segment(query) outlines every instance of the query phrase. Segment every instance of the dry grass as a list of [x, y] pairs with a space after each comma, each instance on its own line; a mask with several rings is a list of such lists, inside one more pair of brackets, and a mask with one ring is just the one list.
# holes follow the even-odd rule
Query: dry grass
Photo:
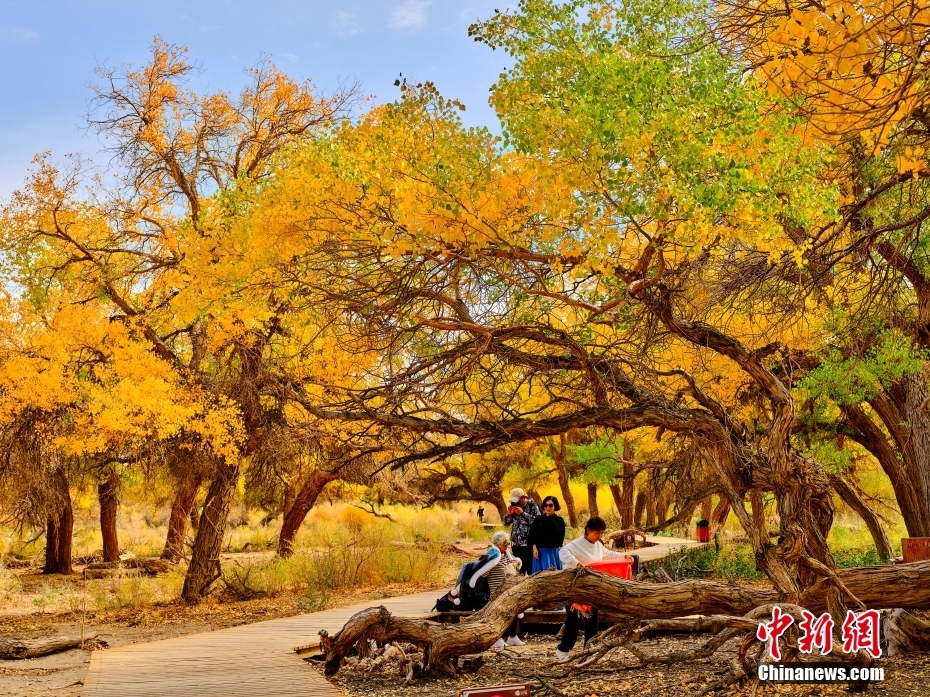
[[[461, 561], [441, 552], [446, 544], [471, 536], [487, 539], [490, 535], [464, 510], [416, 510], [400, 507], [385, 508], [394, 521], [376, 517], [347, 504], [321, 504], [311, 512], [297, 536], [294, 557], [283, 559], [273, 556], [281, 518], [268, 521], [261, 511], [234, 510], [224, 543], [223, 575], [210, 602], [238, 601], [263, 597], [295, 598], [298, 610], [308, 611], [324, 609], [334, 597], [357, 589], [404, 585], [437, 586], [451, 578]], [[32, 541], [11, 529], [0, 530], [0, 556], [33, 560], [33, 569], [10, 569], [0, 566], [0, 597], [4, 615], [65, 614], [86, 610], [97, 615], [162, 606], [178, 599], [186, 570], [183, 562], [169, 573], [154, 577], [140, 577], [129, 572], [109, 578], [84, 581], [79, 577], [47, 577], [37, 573], [43, 551], [44, 538]], [[119, 517], [120, 550], [140, 556], [158, 556], [166, 533], [167, 509], [122, 508]], [[95, 509], [76, 510], [74, 556], [90, 555], [101, 547]]]

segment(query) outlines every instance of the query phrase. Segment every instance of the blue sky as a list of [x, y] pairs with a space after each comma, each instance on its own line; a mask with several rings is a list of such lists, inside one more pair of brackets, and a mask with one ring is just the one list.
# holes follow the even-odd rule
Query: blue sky
[[277, 65], [296, 78], [311, 77], [323, 89], [334, 86], [340, 77], [360, 79], [364, 92], [386, 101], [396, 97], [394, 82], [400, 72], [416, 81], [433, 80], [444, 95], [462, 100], [467, 106], [466, 123], [494, 126], [495, 119], [487, 104], [488, 89], [508, 62], [507, 57], [467, 38], [468, 24], [507, 6], [500, 0], [453, 1], [449, 0], [365, 0], [341, 2], [314, 0], [253, 0], [165, 0], [141, 2], [137, 0], [33, 0], [29, 2], [0, 0], [0, 191], [0, 201], [22, 183], [33, 154], [44, 151], [96, 153], [100, 148], [95, 138], [84, 133], [81, 126], [90, 93], [87, 87], [97, 63], [144, 62], [153, 35], [189, 47], [190, 57], [205, 69], [195, 86], [202, 90], [237, 90], [243, 80], [242, 68], [255, 64], [262, 54], [270, 54]]

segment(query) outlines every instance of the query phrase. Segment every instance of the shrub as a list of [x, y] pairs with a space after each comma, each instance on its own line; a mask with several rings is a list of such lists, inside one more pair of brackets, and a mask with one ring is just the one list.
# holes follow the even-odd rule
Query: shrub
[[0, 600], [6, 600], [12, 598], [14, 594], [20, 590], [21, 586], [20, 579], [0, 562]]

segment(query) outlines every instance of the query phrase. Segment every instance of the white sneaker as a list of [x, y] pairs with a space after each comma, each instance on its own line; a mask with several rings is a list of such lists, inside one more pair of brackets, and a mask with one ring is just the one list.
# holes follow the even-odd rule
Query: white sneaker
[[561, 663], [567, 660], [569, 656], [569, 652], [560, 651], [557, 647], [555, 652], [557, 658]]
[[507, 644], [505, 642], [503, 638], [499, 639], [493, 644], [491, 648], [505, 648]]
[[509, 637], [506, 641], [506, 644], [512, 646], [521, 646], [525, 645], [525, 642], [521, 640], [517, 635]]

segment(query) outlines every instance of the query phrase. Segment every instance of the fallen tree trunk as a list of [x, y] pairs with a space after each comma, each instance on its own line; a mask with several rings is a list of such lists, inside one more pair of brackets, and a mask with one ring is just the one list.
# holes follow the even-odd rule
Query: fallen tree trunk
[[160, 558], [132, 558], [123, 560], [108, 562], [100, 562], [89, 564], [84, 568], [84, 577], [89, 579], [102, 578], [124, 574], [128, 571], [134, 572], [138, 575], [156, 575], [160, 573], [166, 573], [172, 569], [172, 563]]
[[[671, 619], [694, 615], [743, 615], [760, 606], [780, 602], [779, 594], [773, 589], [745, 587], [702, 580], [690, 580], [664, 584], [631, 582], [583, 569], [545, 572], [508, 586], [481, 611], [457, 624], [442, 624], [423, 619], [395, 617], [383, 607], [371, 608], [358, 613], [332, 638], [321, 632], [321, 643], [326, 655], [326, 675], [333, 675], [338, 671], [345, 656], [358, 642], [373, 639], [379, 642], [408, 641], [424, 647], [424, 670], [436, 674], [453, 673], [458, 656], [485, 651], [500, 637], [517, 614], [528, 608], [554, 602], [582, 602], [635, 619]], [[911, 609], [930, 609], [930, 561], [904, 565], [848, 569], [837, 572], [837, 576], [850, 593], [870, 608], [901, 607]], [[819, 614], [826, 610], [826, 598], [819, 583], [804, 593], [799, 605]]]
[[48, 639], [24, 640], [13, 640], [0, 638], [0, 659], [9, 660], [27, 659], [39, 657], [76, 648], [80, 648], [82, 644], [97, 637], [97, 634], [87, 634], [83, 637], [76, 635], [69, 635], [56, 637]]

